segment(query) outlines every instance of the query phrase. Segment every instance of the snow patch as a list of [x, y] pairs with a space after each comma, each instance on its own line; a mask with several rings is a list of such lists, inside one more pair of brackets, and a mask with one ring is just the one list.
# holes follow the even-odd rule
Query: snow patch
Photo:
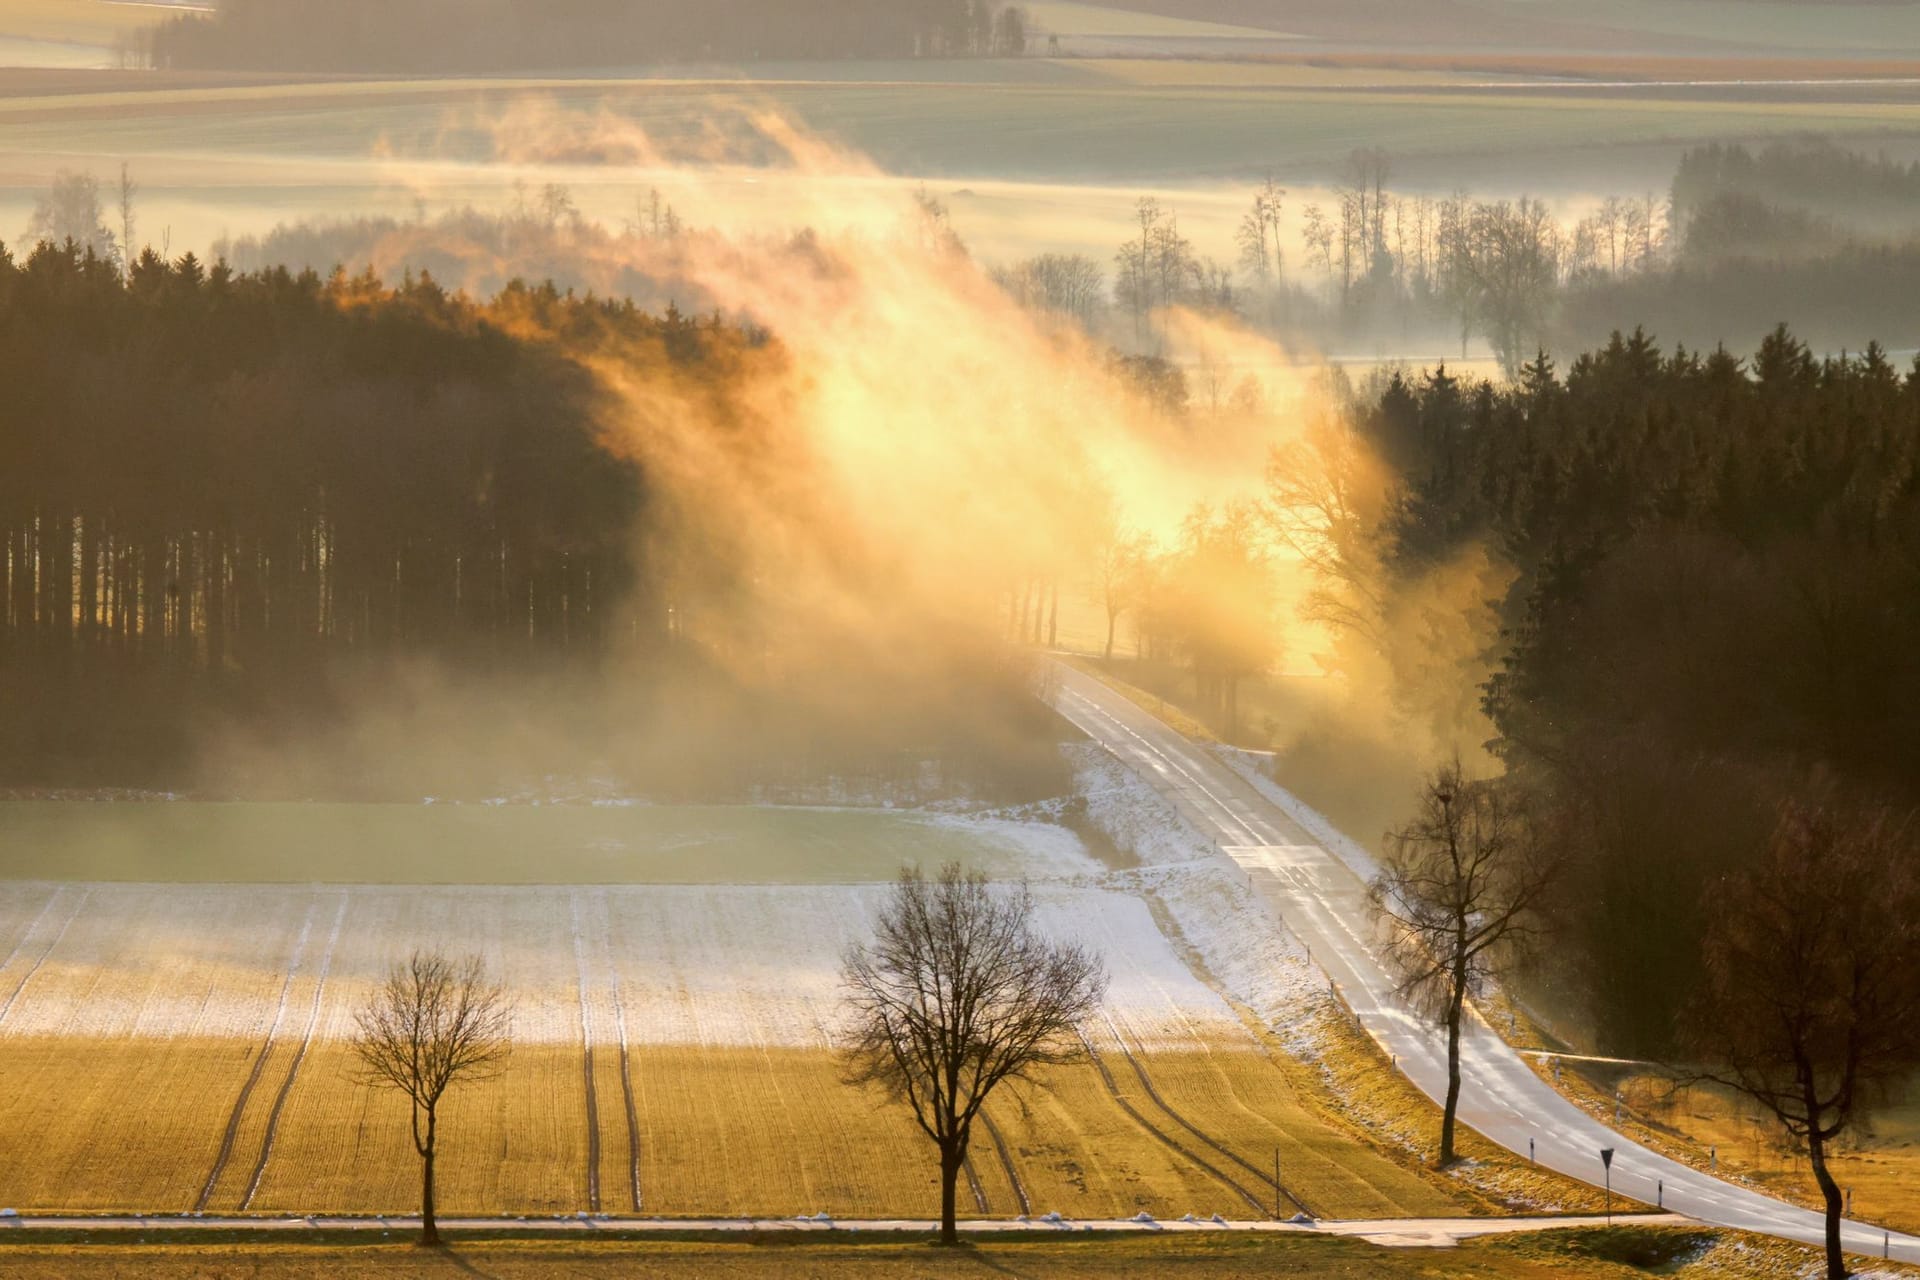
[[1095, 743], [1072, 743], [1061, 748], [1073, 772], [1076, 791], [1085, 801], [1087, 819], [1104, 832], [1117, 848], [1147, 866], [1218, 860], [1212, 844], [1166, 803], [1147, 782]]

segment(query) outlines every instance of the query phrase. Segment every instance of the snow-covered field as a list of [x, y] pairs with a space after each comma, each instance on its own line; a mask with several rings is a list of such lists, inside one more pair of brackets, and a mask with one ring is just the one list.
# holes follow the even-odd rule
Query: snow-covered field
[[[515, 1036], [519, 1041], [822, 1048], [831, 1044], [840, 1006], [839, 966], [846, 946], [867, 934], [889, 886], [872, 878], [858, 883], [673, 883], [559, 886], [246, 885], [12, 882], [0, 884], [0, 1037], [246, 1037], [296, 1033], [311, 1019], [321, 1040], [351, 1035], [353, 1009], [391, 963], [416, 946], [480, 952], [516, 1001]], [[998, 875], [1027, 879], [1047, 933], [1079, 940], [1104, 956], [1111, 976], [1107, 1015], [1118, 1032], [1141, 1048], [1195, 1046], [1246, 1035], [1233, 1008], [1193, 967], [1243, 978], [1238, 996], [1261, 1010], [1303, 980], [1303, 959], [1274, 930], [1225, 862], [1203, 846], [1186, 847], [1150, 809], [1156, 799], [1117, 767], [1086, 756], [1081, 762], [1092, 817], [1146, 866], [1117, 872], [1093, 858], [1072, 831], [1050, 823], [928, 815], [910, 821], [938, 829], [942, 841], [973, 847]], [[872, 815], [897, 831], [902, 815]]]

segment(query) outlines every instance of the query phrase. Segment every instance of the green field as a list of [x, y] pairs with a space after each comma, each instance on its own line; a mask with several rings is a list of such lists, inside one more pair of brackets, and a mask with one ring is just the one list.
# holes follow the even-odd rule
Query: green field
[[1018, 876], [1034, 865], [1018, 834], [1032, 829], [1009, 824], [949, 822], [919, 814], [824, 808], [551, 804], [406, 805], [402, 804], [0, 801], [0, 879], [224, 883], [616, 884], [839, 883], [889, 881], [906, 862], [934, 867], [955, 859], [999, 876]]

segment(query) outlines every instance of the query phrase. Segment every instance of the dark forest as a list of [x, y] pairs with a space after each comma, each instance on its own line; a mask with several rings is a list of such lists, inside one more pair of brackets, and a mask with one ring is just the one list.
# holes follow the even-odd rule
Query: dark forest
[[1920, 515], [1920, 368], [1897, 369], [1876, 346], [1859, 355], [1817, 358], [1783, 327], [1748, 360], [1727, 352], [1664, 351], [1639, 331], [1575, 359], [1561, 378], [1543, 357], [1506, 388], [1462, 383], [1441, 371], [1391, 382], [1361, 421], [1404, 480], [1389, 540], [1395, 573], [1412, 576], [1474, 539], [1487, 539], [1520, 570], [1500, 609], [1503, 665], [1484, 692], [1511, 784], [1539, 798], [1574, 866], [1562, 915], [1606, 1042], [1627, 1053], [1668, 1049], [1680, 1000], [1696, 976], [1705, 887], [1752, 856], [1786, 798], [1913, 805], [1920, 797]]

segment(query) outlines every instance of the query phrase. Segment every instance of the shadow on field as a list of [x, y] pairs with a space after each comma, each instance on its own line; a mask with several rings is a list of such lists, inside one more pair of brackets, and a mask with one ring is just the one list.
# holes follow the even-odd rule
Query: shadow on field
[[499, 1280], [499, 1278], [480, 1269], [450, 1246], [440, 1250], [441, 1254], [459, 1271], [467, 1275], [480, 1278], [480, 1280]]

